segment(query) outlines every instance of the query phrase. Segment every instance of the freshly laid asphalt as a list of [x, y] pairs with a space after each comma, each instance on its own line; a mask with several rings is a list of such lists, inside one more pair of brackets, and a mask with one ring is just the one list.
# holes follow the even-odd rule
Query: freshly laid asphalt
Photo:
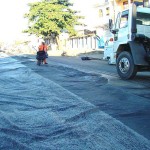
[[[0, 117], [0, 149], [5, 150], [21, 150], [25, 149], [46, 150], [52, 149], [53, 150], [128, 150], [150, 150], [150, 141], [130, 128], [101, 110], [95, 105], [78, 96], [55, 82], [40, 75], [24, 65], [19, 61], [8, 56], [3, 55], [0, 59], [0, 70], [1, 74], [0, 79]], [[102, 85], [106, 84], [108, 80], [104, 77], [98, 77]], [[39, 71], [42, 68], [38, 67]]]

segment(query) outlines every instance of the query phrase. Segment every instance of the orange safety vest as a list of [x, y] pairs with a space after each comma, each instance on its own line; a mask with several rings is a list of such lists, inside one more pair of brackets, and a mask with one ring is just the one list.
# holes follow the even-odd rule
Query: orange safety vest
[[43, 44], [39, 45], [38, 49], [40, 50], [38, 51], [47, 51], [47, 45], [41, 45]]

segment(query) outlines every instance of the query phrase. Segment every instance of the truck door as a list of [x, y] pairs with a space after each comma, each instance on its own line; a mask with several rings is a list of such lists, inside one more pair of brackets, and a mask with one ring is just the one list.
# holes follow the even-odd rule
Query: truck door
[[128, 39], [128, 33], [129, 35], [128, 26], [128, 21], [129, 11], [127, 10], [125, 11], [123, 11], [120, 15], [120, 13], [118, 14], [115, 26], [116, 30], [116, 33], [114, 35], [114, 52], [116, 52], [119, 46], [120, 45], [126, 43], [127, 43]]

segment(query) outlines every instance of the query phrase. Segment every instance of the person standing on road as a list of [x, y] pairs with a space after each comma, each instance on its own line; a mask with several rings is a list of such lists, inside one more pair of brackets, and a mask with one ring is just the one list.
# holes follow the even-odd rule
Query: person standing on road
[[43, 42], [39, 45], [38, 50], [40, 51], [44, 51], [46, 56], [46, 58], [44, 60], [44, 64], [48, 64], [46, 60], [47, 57], [48, 59], [48, 53], [47, 55], [48, 46], [44, 43], [46, 42]]

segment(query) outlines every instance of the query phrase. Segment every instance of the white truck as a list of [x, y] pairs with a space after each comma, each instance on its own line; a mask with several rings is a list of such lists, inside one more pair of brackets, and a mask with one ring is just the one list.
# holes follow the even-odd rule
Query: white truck
[[[135, 77], [137, 72], [142, 71], [150, 71], [150, 8], [141, 6], [138, 6], [139, 3], [134, 2], [128, 10], [125, 10], [119, 13], [118, 13], [115, 24], [114, 24], [112, 29], [111, 30], [111, 31], [114, 35], [114, 39], [113, 44], [112, 44], [108, 46], [109, 50], [109, 63], [112, 64], [116, 64], [117, 71], [119, 75], [122, 79], [131, 79]], [[110, 20], [110, 28], [112, 25], [112, 20]]]

